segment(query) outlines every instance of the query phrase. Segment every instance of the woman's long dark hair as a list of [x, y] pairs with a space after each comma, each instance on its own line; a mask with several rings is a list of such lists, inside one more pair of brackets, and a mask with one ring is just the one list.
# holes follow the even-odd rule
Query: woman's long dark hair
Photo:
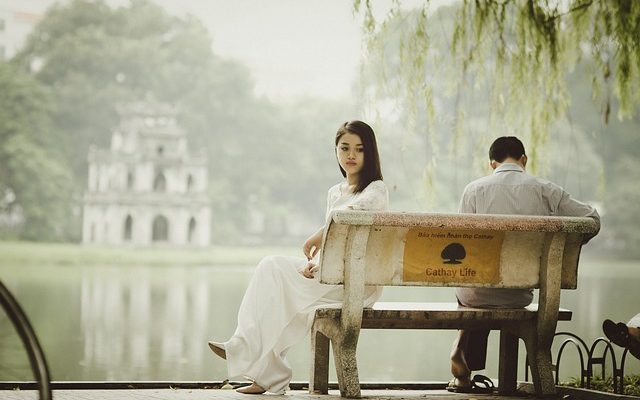
[[[346, 133], [356, 134], [362, 140], [364, 155], [364, 162], [363, 167], [359, 174], [359, 182], [357, 186], [354, 190], [354, 193], [362, 192], [371, 182], [383, 179], [381, 169], [378, 149], [374, 131], [369, 125], [364, 122], [358, 120], [354, 120], [343, 123], [337, 130], [335, 141], [335, 145], [337, 146], [341, 137]], [[338, 164], [343, 177], [346, 177], [346, 171]]]

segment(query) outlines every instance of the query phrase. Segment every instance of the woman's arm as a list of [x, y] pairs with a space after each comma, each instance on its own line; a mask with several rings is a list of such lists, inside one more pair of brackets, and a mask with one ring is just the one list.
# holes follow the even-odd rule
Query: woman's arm
[[322, 244], [322, 240], [325, 227], [323, 226], [319, 229], [306, 240], [303, 245], [303, 252], [309, 261], [317, 254], [320, 249]]

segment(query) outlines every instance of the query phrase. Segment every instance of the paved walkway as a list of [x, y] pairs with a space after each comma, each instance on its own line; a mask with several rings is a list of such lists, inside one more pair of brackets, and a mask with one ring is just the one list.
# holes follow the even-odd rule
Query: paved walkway
[[[304, 391], [289, 391], [284, 396], [266, 395], [244, 395], [231, 390], [207, 389], [141, 389], [131, 390], [121, 389], [119, 390], [54, 390], [53, 395], [54, 400], [136, 400], [140, 399], [165, 400], [197, 400], [226, 399], [249, 400], [261, 400], [279, 398], [283, 398], [287, 400], [340, 400], [339, 391], [330, 391], [328, 395], [311, 395]], [[362, 390], [362, 399], [416, 400], [420, 399], [465, 400], [477, 399], [512, 400], [533, 399], [533, 397], [507, 397], [495, 395], [458, 394], [449, 393], [445, 390]], [[36, 391], [20, 391], [0, 390], [0, 400], [38, 400]]]

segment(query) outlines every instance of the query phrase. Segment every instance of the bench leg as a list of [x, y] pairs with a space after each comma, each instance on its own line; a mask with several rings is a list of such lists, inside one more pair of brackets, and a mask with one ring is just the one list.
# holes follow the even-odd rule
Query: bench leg
[[511, 333], [501, 329], [500, 334], [499, 370], [498, 375], [499, 382], [498, 393], [501, 395], [508, 395], [516, 392], [517, 377], [518, 345], [519, 338]]
[[357, 337], [356, 340], [332, 340], [331, 343], [333, 349], [334, 359], [341, 397], [348, 398], [361, 398], [356, 356]]
[[319, 331], [312, 329], [311, 340], [311, 367], [309, 387], [309, 394], [328, 394], [329, 361], [329, 339]]
[[550, 349], [539, 347], [537, 337], [533, 333], [533, 337], [525, 338], [525, 342], [529, 364], [531, 369], [532, 379], [537, 396], [552, 396], [556, 394], [556, 390], [553, 375], [553, 369], [551, 353]]

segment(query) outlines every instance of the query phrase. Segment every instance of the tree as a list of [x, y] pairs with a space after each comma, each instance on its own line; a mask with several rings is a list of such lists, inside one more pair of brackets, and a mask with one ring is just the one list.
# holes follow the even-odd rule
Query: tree
[[149, 94], [160, 101], [178, 105], [181, 112], [180, 121], [190, 132], [194, 147], [201, 148], [208, 136], [221, 135], [231, 124], [231, 110], [239, 111], [252, 101], [252, 82], [245, 68], [238, 64], [220, 59], [211, 52], [211, 40], [205, 28], [197, 19], [190, 17], [183, 19], [169, 16], [160, 8], [147, 1], [132, 1], [128, 7], [111, 8], [103, 1], [89, 2], [77, 0], [68, 3], [56, 5], [49, 11], [30, 36], [24, 49], [12, 61], [30, 73], [50, 89], [59, 106], [54, 117], [61, 134], [66, 136], [67, 148], [80, 186], [84, 185], [86, 174], [86, 155], [90, 144], [107, 147], [112, 130], [118, 125], [117, 106], [143, 99]]
[[[319, 180], [326, 181], [323, 164], [324, 152], [302, 144], [317, 143], [319, 129], [329, 127], [327, 143], [331, 143], [333, 133], [342, 118], [327, 120], [345, 112], [342, 105], [328, 107], [310, 100], [299, 106], [300, 115], [290, 115], [281, 108], [253, 95], [253, 81], [247, 68], [237, 62], [226, 60], [213, 53], [211, 38], [201, 22], [193, 17], [172, 17], [159, 7], [146, 0], [133, 0], [125, 6], [112, 8], [104, 0], [90, 1], [73, 0], [53, 7], [40, 22], [22, 50], [12, 62], [47, 87], [57, 105], [53, 117], [59, 140], [64, 143], [65, 157], [72, 162], [76, 193], [80, 194], [85, 189], [87, 172], [86, 157], [89, 146], [107, 147], [112, 132], [120, 120], [115, 107], [150, 96], [157, 100], [176, 105], [179, 111], [178, 123], [186, 129], [192, 149], [205, 149], [208, 156], [214, 239], [237, 242], [246, 223], [250, 199], [261, 206], [263, 213], [281, 214], [283, 209], [305, 209], [307, 188]], [[313, 170], [315, 179], [302, 181], [296, 171]], [[313, 188], [316, 195], [324, 190], [321, 184]], [[304, 120], [308, 113], [316, 114], [309, 120]], [[313, 202], [313, 209], [322, 209]]]
[[[430, 14], [427, 9], [405, 10], [398, 5], [381, 21], [375, 21], [371, 5], [363, 3], [360, 10], [369, 15], [365, 22], [369, 53], [363, 68], [363, 89], [371, 101], [392, 109], [388, 128], [403, 133], [396, 138], [404, 146], [398, 154], [406, 160], [419, 160], [424, 172], [407, 161], [404, 175], [417, 177], [406, 186], [418, 191], [428, 210], [453, 211], [463, 187], [469, 180], [487, 173], [486, 149], [496, 135], [514, 134], [523, 138], [530, 156], [529, 170], [560, 184], [577, 198], [598, 203], [598, 209], [605, 216], [602, 232], [593, 245], [606, 247], [614, 257], [639, 255], [632, 247], [633, 238], [640, 236], [640, 227], [628, 211], [637, 194], [632, 182], [640, 148], [639, 75], [638, 45], [632, 39], [638, 37], [639, 3], [625, 1], [537, 2], [531, 1], [468, 1], [452, 7], [443, 7]], [[541, 27], [534, 24], [549, 20]]]
[[[601, 117], [608, 122], [614, 100], [619, 106], [617, 114], [620, 119], [632, 117], [640, 103], [640, 47], [637, 40], [640, 35], [640, 3], [632, 0], [575, 0], [565, 1], [531, 0], [500, 1], [496, 0], [476, 1], [464, 0], [462, 4], [454, 8], [455, 18], [452, 25], [438, 28], [449, 31], [446, 46], [454, 60], [449, 66], [460, 79], [453, 90], [465, 95], [484, 82], [491, 95], [490, 112], [493, 119], [524, 125], [534, 144], [545, 143], [550, 126], [565, 113], [570, 101], [567, 90], [566, 76], [581, 60], [592, 60], [593, 97], [602, 104]], [[434, 119], [433, 88], [439, 77], [426, 73], [425, 68], [430, 58], [441, 56], [433, 49], [439, 46], [432, 40], [433, 26], [439, 26], [439, 12], [430, 17], [429, 1], [425, 0], [421, 8], [415, 12], [403, 10], [401, 1], [395, 1], [383, 19], [378, 20], [369, 1], [354, 0], [355, 11], [364, 14], [363, 25], [371, 59], [382, 66], [381, 80], [393, 75], [402, 85], [384, 88], [413, 104], [419, 104], [419, 111]], [[398, 58], [389, 59], [385, 51], [387, 38], [397, 36], [400, 42]]]
[[[266, 107], [252, 96], [252, 79], [246, 68], [238, 63], [221, 59], [212, 52], [210, 36], [200, 21], [193, 17], [178, 18], [167, 15], [165, 11], [148, 1], [135, 0], [126, 6], [114, 8], [100, 0], [93, 2], [75, 0], [70, 2], [56, 5], [48, 11], [12, 62], [24, 71], [31, 74], [49, 90], [57, 105], [53, 115], [54, 129], [65, 150], [65, 158], [71, 161], [77, 197], [85, 190], [87, 173], [87, 155], [89, 146], [108, 147], [111, 135], [119, 122], [117, 107], [142, 100], [148, 96], [177, 106], [179, 123], [187, 130], [192, 148], [207, 150], [211, 178], [215, 214], [224, 213], [224, 204], [237, 204], [244, 194], [242, 190], [218, 191], [221, 176], [233, 179], [235, 172], [231, 167], [235, 148], [242, 149], [241, 133], [256, 131], [257, 111]], [[242, 221], [242, 210], [232, 211], [229, 215], [236, 225]]]
[[[583, 119], [577, 117], [585, 108], [581, 101], [575, 101], [567, 112], [576, 115], [575, 119], [559, 118], [550, 122], [545, 133], [532, 129], [528, 120], [533, 113], [507, 94], [496, 93], [494, 88], [504, 84], [498, 77], [462, 75], [456, 64], [456, 55], [450, 51], [450, 38], [453, 34], [458, 11], [455, 7], [442, 7], [433, 14], [424, 34], [430, 38], [429, 55], [420, 66], [429, 86], [422, 86], [424, 93], [405, 91], [413, 87], [398, 70], [414, 67], [405, 63], [409, 53], [402, 32], [407, 21], [419, 17], [420, 11], [414, 11], [388, 19], [385, 23], [385, 29], [379, 32], [377, 55], [383, 57], [385, 61], [371, 62], [371, 58], [366, 59], [361, 70], [364, 96], [379, 106], [384, 132], [393, 132], [394, 140], [387, 140], [381, 151], [390, 151], [383, 157], [388, 162], [390, 158], [396, 167], [386, 174], [396, 182], [402, 197], [416, 199], [404, 202], [402, 208], [413, 208], [449, 212], [455, 211], [463, 188], [469, 181], [489, 173], [487, 154], [488, 147], [497, 135], [517, 135], [523, 139], [530, 157], [529, 170], [539, 175], [581, 190], [574, 193], [584, 199], [596, 200], [601, 176], [592, 172], [603, 167], [592, 137], [592, 125], [581, 124]], [[568, 93], [581, 95], [578, 100], [583, 100], [584, 95], [574, 91], [584, 85], [584, 68], [568, 74]], [[579, 165], [567, 165], [567, 152], [572, 158], [579, 149]], [[486, 60], [486, 69], [496, 65], [495, 57]], [[546, 98], [541, 95], [533, 101], [546, 105]], [[498, 102], [503, 112], [497, 111], [492, 105]]]
[[51, 118], [54, 109], [51, 97], [46, 88], [30, 77], [17, 71], [7, 64], [0, 62], [0, 144], [0, 213], [7, 215], [17, 215], [24, 218], [24, 222], [18, 231], [13, 234], [22, 239], [61, 240], [70, 238], [69, 226], [73, 220], [72, 203], [72, 176], [68, 165], [62, 155], [61, 145], [56, 139]]

